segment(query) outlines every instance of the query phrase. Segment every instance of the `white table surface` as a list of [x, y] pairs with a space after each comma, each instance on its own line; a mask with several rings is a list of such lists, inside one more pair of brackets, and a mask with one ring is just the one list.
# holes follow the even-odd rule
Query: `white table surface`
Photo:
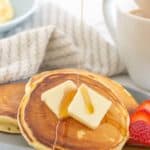
[[150, 91], [146, 91], [146, 90], [141, 88], [132, 81], [128, 75], [120, 75], [112, 77], [112, 79], [117, 81], [121, 83], [123, 85], [133, 89], [141, 92], [150, 96]]

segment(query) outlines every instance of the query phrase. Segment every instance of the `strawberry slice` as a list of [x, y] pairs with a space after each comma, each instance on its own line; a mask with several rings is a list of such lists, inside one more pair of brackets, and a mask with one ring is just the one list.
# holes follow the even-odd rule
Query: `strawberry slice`
[[132, 114], [131, 113], [130, 119], [132, 124], [133, 123], [137, 121], [141, 121], [140, 120], [145, 122], [149, 124], [150, 126], [150, 113], [145, 110], [140, 110], [138, 111], [137, 111]]
[[150, 100], [147, 100], [142, 103], [141, 104], [137, 109], [137, 111], [144, 110], [145, 110], [150, 113]]
[[135, 145], [140, 145], [148, 147], [150, 146], [150, 125], [143, 121], [137, 121], [135, 122], [130, 124], [129, 130], [130, 132], [130, 137], [128, 143], [128, 144]]

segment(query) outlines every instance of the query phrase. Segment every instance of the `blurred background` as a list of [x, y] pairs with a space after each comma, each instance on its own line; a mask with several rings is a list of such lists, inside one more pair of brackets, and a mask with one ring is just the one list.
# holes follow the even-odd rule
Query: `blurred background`
[[61, 8], [62, 8], [66, 11], [71, 15], [77, 18], [78, 19], [80, 19], [81, 15], [81, 5], [82, 1], [84, 5], [83, 12], [83, 18], [85, 23], [89, 24], [89, 25], [94, 27], [99, 32], [100, 32], [103, 37], [111, 42], [111, 38], [110, 37], [107, 29], [104, 22], [104, 18], [102, 8], [102, 4], [103, 0], [70, 0], [43, 0], [43, 3], [49, 1], [55, 4]]

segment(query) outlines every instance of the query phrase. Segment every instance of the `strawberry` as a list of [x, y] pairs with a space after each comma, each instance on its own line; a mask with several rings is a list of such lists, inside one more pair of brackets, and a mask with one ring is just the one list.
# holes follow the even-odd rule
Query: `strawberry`
[[132, 114], [131, 113], [130, 119], [132, 124], [133, 123], [137, 121], [141, 121], [139, 120], [144, 121], [150, 125], [150, 113], [146, 112], [148, 111], [142, 110], [138, 110], [140, 111], [137, 111]]
[[145, 110], [150, 113], [150, 100], [147, 100], [142, 103], [141, 104], [137, 109], [137, 111], [144, 110]]
[[132, 123], [131, 122], [129, 129], [130, 133], [130, 137], [128, 143], [128, 144], [137, 145], [142, 145], [148, 147], [150, 146], [150, 125], [143, 121], [137, 121]]

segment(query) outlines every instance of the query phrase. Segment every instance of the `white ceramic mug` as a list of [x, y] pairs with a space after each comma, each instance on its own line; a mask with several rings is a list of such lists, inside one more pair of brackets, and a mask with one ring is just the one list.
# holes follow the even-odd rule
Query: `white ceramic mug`
[[[130, 0], [119, 0], [116, 5], [116, 7], [112, 6], [115, 2], [115, 0], [104, 0], [103, 3], [103, 7], [104, 15], [107, 26], [116, 45], [119, 51], [120, 56], [122, 60], [123, 60], [130, 75], [133, 81], [143, 88], [150, 90], [150, 19], [137, 16], [130, 13], [130, 11], [131, 11], [137, 8], [137, 6], [134, 1]], [[116, 21], [115, 23], [112, 19], [112, 13], [116, 11]]]

